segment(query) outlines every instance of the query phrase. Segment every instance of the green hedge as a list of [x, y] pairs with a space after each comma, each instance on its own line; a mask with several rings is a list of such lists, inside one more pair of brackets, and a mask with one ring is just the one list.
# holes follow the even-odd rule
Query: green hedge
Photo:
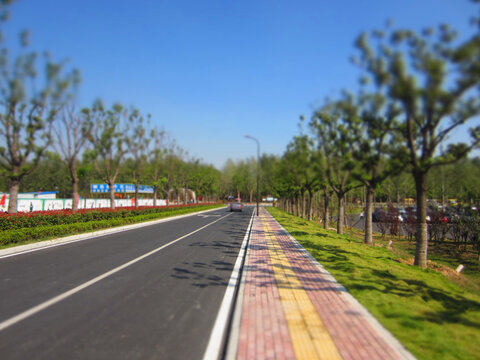
[[[91, 213], [81, 214], [87, 216], [80, 216], [76, 217], [74, 212], [67, 223], [55, 224], [54, 217], [50, 217], [46, 224], [20, 228], [13, 228], [9, 230], [0, 231], [0, 246], [5, 246], [13, 244], [19, 244], [48, 239], [58, 237], [77, 234], [136, 223], [183, 214], [191, 213], [214, 208], [222, 206], [220, 205], [203, 205], [201, 206], [158, 208], [156, 212], [151, 209], [140, 209], [132, 211], [127, 211], [123, 209], [115, 211], [116, 215], [110, 216], [114, 213], [100, 212], [109, 214], [106, 219], [97, 219], [99, 211], [91, 211]], [[71, 218], [77, 218], [77, 221], [71, 223]], [[88, 221], [84, 220], [92, 219]]]
[[39, 226], [71, 224], [82, 222], [87, 222], [101, 220], [106, 220], [118, 218], [126, 218], [149, 214], [162, 214], [183, 213], [184, 210], [191, 211], [198, 211], [211, 208], [219, 205], [201, 205], [191, 204], [189, 205], [183, 205], [164, 207], [143, 207], [135, 208], [99, 209], [82, 209], [75, 212], [68, 210], [40, 211], [38, 212], [12, 214], [0, 213], [0, 232], [8, 230], [38, 227]]

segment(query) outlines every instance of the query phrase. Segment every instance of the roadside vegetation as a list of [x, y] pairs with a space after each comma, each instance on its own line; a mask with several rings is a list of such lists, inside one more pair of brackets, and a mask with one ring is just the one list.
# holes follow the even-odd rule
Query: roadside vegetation
[[109, 209], [81, 210], [74, 212], [70, 210], [48, 211], [19, 214], [8, 214], [0, 213], [0, 248], [41, 241], [53, 238], [89, 232], [109, 228], [148, 221], [206, 210], [212, 209], [223, 206], [223, 204], [203, 204], [201, 205], [186, 205], [162, 207], [120, 208], [113, 210]]
[[387, 249], [387, 239], [376, 238], [376, 246], [363, 246], [363, 232], [353, 229], [342, 235], [337, 234], [333, 231], [324, 229], [321, 225], [289, 214], [277, 208], [268, 208], [274, 217], [343, 285], [390, 331], [419, 359], [479, 359], [480, 344], [478, 340], [480, 324], [480, 278], [456, 274], [454, 270], [440, 263], [456, 263], [457, 259], [440, 249], [434, 254], [439, 263], [430, 262], [427, 271], [413, 265], [414, 243], [398, 239], [393, 245], [393, 250]]
[[[100, 98], [88, 106], [78, 107], [78, 89], [81, 84], [80, 71], [64, 61], [39, 56], [30, 44], [28, 32], [19, 33], [19, 52], [13, 51], [4, 29], [16, 0], [0, 0], [0, 89], [0, 168], [0, 191], [8, 194], [8, 214], [16, 213], [18, 192], [58, 191], [60, 198], [72, 198], [72, 211], [77, 211], [79, 197], [90, 197], [92, 183], [109, 184], [110, 193], [98, 195], [112, 199], [126, 196], [114, 192], [115, 183], [137, 184], [132, 205], [137, 206], [140, 196], [166, 199], [172, 204], [188, 203], [195, 192], [197, 200], [212, 202], [237, 197], [253, 202], [257, 193], [263, 198], [277, 198], [278, 207], [309, 220], [319, 218], [326, 230], [335, 222], [338, 234], [344, 233], [350, 205], [361, 204], [365, 217], [364, 244], [374, 246], [372, 214], [378, 203], [393, 202], [397, 208], [408, 201], [415, 207], [411, 236], [415, 241], [415, 266], [428, 267], [429, 241], [433, 233], [427, 219], [429, 201], [435, 199], [441, 209], [446, 209], [451, 200], [472, 212], [474, 219], [480, 219], [480, 160], [477, 155], [480, 144], [480, 95], [480, 0], [470, 0], [477, 11], [464, 21], [471, 24], [469, 34], [460, 34], [447, 24], [428, 24], [421, 30], [396, 28], [389, 22], [385, 27], [361, 34], [356, 38], [351, 60], [358, 70], [358, 86], [335, 93], [315, 108], [310, 115], [300, 117], [300, 134], [293, 137], [282, 156], [262, 154], [259, 159], [231, 160], [220, 170], [193, 157], [164, 131], [159, 121], [135, 106], [117, 103], [105, 104]], [[480, 255], [479, 224], [476, 220], [467, 225], [473, 229], [469, 234], [454, 233], [466, 247], [475, 246]], [[153, 195], [139, 195], [139, 184], [153, 186]], [[460, 132], [469, 133], [463, 137], [454, 136]], [[322, 98], [323, 94], [313, 94], [313, 98]]]

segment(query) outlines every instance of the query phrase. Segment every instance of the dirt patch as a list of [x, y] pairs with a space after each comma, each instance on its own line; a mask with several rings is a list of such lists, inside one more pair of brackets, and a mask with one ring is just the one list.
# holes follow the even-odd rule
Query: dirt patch
[[[449, 267], [435, 262], [430, 260], [427, 260], [427, 265], [429, 269], [442, 273], [445, 276], [449, 278], [455, 278], [457, 279], [462, 276], [461, 274], [457, 272], [453, 269]], [[413, 258], [402, 259], [400, 258], [395, 260], [398, 262], [409, 265], [413, 266], [414, 264], [414, 258], [412, 257]]]

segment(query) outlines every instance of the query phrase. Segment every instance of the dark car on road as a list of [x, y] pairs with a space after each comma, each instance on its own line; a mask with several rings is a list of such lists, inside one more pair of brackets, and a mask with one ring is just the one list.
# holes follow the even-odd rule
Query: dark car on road
[[230, 210], [231, 212], [236, 211], [237, 211], [241, 212], [243, 209], [243, 204], [240, 202], [235, 202], [230, 204]]

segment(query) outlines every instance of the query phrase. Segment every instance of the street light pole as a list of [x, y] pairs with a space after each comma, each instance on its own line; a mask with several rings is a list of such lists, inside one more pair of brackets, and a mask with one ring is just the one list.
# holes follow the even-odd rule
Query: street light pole
[[252, 140], [256, 142], [257, 146], [257, 191], [256, 202], [257, 216], [259, 216], [259, 198], [260, 194], [259, 190], [260, 170], [260, 144], [258, 140], [254, 137], [249, 135], [245, 135], [245, 137]]

